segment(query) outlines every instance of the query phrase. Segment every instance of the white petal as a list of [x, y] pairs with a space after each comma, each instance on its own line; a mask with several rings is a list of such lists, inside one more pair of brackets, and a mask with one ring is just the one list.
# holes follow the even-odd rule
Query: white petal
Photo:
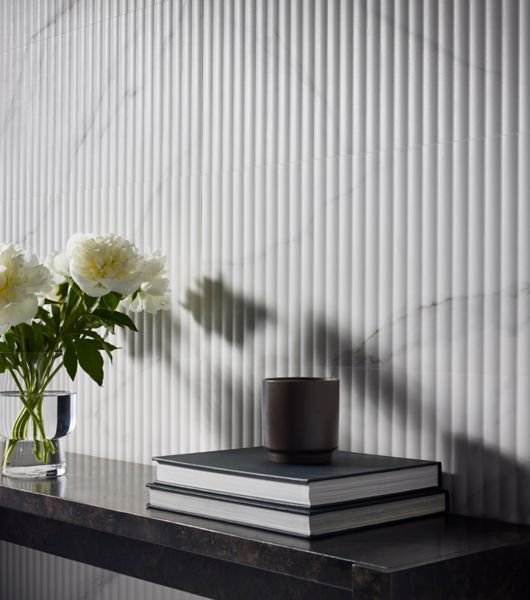
[[146, 305], [145, 309], [147, 313], [154, 314], [161, 310], [166, 310], [170, 307], [166, 297], [162, 296], [150, 296], [146, 301]]
[[49, 270], [43, 265], [38, 265], [29, 268], [25, 266], [22, 272], [23, 274], [24, 289], [37, 294], [44, 294], [52, 289], [52, 276]]
[[55, 257], [54, 264], [55, 270], [62, 275], [67, 276], [69, 275], [70, 268], [69, 267], [69, 261], [67, 256], [64, 252], [59, 254]]
[[74, 250], [84, 243], [84, 242], [88, 240], [90, 236], [86, 234], [80, 233], [74, 233], [69, 239], [67, 243], [66, 252], [68, 256], [72, 256]]
[[71, 275], [73, 280], [75, 281], [82, 291], [92, 297], [100, 297], [109, 293], [109, 289], [102, 286], [91, 281], [79, 274], [74, 271], [72, 271]]
[[130, 279], [102, 279], [101, 282], [108, 290], [119, 293], [123, 295], [127, 295], [131, 294], [139, 288], [140, 282], [140, 277], [141, 276], [137, 275]]
[[165, 278], [160, 278], [144, 286], [142, 286], [145, 292], [151, 295], [159, 296], [164, 294], [168, 291], [169, 285], [169, 280]]
[[0, 310], [0, 326], [7, 327], [17, 325], [24, 322], [28, 322], [32, 320], [36, 314], [38, 309], [38, 301], [36, 296], [32, 295], [26, 295], [25, 297], [16, 302], [3, 307]]
[[70, 270], [68, 257], [65, 252], [52, 252], [47, 258], [45, 262], [45, 266], [55, 275], [55, 280], [61, 282], [69, 275]]
[[17, 304], [17, 314], [16, 316], [17, 320], [20, 319], [18, 322], [30, 322], [35, 316], [37, 312], [38, 308], [38, 299], [35, 295], [31, 295], [22, 300], [22, 302]]
[[35, 254], [33, 254], [28, 257], [26, 266], [32, 268], [38, 267], [40, 263], [40, 262], [38, 258]]

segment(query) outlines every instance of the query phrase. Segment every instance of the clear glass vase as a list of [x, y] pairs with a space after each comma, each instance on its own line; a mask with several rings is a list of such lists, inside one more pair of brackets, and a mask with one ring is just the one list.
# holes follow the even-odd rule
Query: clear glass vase
[[5, 440], [5, 444], [2, 465], [2, 474], [7, 477], [23, 479], [47, 479], [62, 476], [66, 471], [64, 453], [61, 447], [61, 439], [67, 435], [74, 429], [76, 421], [76, 393], [55, 387], [66, 382], [62, 372], [50, 382], [50, 386], [43, 390], [34, 384], [28, 392], [28, 386], [21, 385], [21, 378], [17, 376], [17, 382], [7, 371], [0, 375], [0, 437]]
[[16, 422], [24, 413], [24, 404], [18, 391], [0, 391], [0, 436], [6, 440], [2, 470], [2, 474], [8, 477], [36, 479], [62, 476], [66, 470], [66, 465], [63, 451], [60, 445], [60, 440], [71, 432], [75, 426], [76, 414], [75, 393], [64, 391], [46, 390], [42, 395], [41, 405], [39, 409], [44, 426], [45, 438], [49, 443], [49, 450], [44, 461], [38, 458], [35, 452], [36, 444], [43, 444], [40, 433], [35, 430], [32, 423], [28, 422], [26, 430], [13, 435], [13, 427]]

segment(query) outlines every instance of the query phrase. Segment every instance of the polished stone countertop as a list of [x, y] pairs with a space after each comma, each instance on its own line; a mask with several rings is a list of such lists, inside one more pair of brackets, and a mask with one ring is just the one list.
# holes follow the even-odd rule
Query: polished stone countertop
[[[474, 586], [472, 568], [480, 570], [491, 561], [506, 574], [515, 564], [516, 570], [510, 578], [516, 581], [530, 569], [530, 527], [454, 515], [435, 516], [310, 540], [147, 508], [146, 483], [154, 479], [154, 467], [69, 453], [67, 460], [68, 474], [58, 480], [31, 482], [2, 478], [0, 486], [0, 508], [8, 514], [31, 514], [47, 523], [60, 522], [86, 530], [102, 532], [120, 539], [125, 544], [129, 540], [247, 567], [327, 586], [336, 591], [369, 590], [371, 585], [381, 593], [365, 597], [397, 598], [395, 591], [412, 578], [418, 586], [418, 578], [432, 577], [449, 572], [465, 578], [465, 586]], [[11, 537], [7, 524], [1, 537], [23, 544], [24, 538]], [[512, 590], [508, 587], [499, 591], [509, 598]]]

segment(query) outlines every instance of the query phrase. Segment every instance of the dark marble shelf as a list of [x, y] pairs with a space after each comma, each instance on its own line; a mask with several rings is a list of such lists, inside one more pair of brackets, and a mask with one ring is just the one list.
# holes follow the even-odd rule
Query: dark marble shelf
[[313, 540], [305, 540], [146, 508], [147, 494], [145, 483], [153, 479], [153, 469], [147, 466], [70, 454], [68, 458], [69, 474], [56, 481], [27, 483], [3, 478], [0, 485], [0, 538], [15, 543], [165, 585], [213, 598], [230, 599], [303, 598], [408, 599], [464, 599], [489, 598], [502, 600], [530, 598], [530, 528], [454, 515], [434, 517]]

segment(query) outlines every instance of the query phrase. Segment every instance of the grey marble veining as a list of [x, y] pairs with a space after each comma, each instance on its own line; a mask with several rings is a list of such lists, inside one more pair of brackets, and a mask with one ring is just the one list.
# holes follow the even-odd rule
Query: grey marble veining
[[159, 320], [139, 318], [141, 336], [120, 338], [121, 351], [100, 390], [81, 377], [77, 383], [80, 425], [68, 442], [71, 450], [147, 463], [154, 454], [255, 444], [261, 440], [260, 387], [263, 376], [335, 374], [341, 378], [341, 448], [442, 460], [454, 503], [460, 512], [522, 522], [530, 521], [529, 295], [530, 277], [530, 168], [529, 2], [506, 2], [325, 1], [137, 0], [43, 2], [0, 0], [0, 200], [2, 240], [18, 242], [44, 257], [76, 231], [118, 232], [146, 249], [160, 248], [168, 257], [173, 298], [171, 312]]

